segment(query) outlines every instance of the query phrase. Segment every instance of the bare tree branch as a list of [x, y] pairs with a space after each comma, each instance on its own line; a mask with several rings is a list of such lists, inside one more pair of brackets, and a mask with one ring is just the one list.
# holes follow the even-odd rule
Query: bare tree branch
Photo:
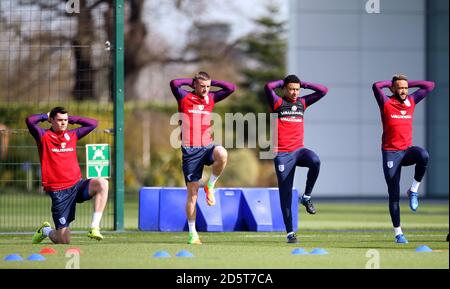
[[112, 1], [110, 0], [99, 0], [97, 1], [87, 8], [90, 10], [94, 9], [95, 8], [99, 5], [103, 3], [107, 3], [111, 5], [112, 5]]

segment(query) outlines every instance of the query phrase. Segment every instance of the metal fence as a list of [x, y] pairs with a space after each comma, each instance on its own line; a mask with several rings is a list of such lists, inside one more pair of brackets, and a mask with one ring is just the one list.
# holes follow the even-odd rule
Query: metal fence
[[[45, 220], [51, 221], [51, 199], [42, 191], [39, 156], [35, 141], [26, 129], [25, 118], [31, 114], [46, 113], [56, 106], [62, 106], [68, 109], [70, 115], [79, 115], [99, 120], [99, 128], [78, 142], [77, 152], [83, 177], [86, 177], [86, 165], [85, 144], [105, 143], [111, 146], [112, 172], [115, 168], [115, 146], [114, 131], [115, 95], [113, 82], [116, 66], [114, 49], [116, 25], [115, 9], [116, 1], [101, 4], [97, 1], [70, 1], [73, 6], [68, 6], [66, 1], [43, 1], [1, 0], [0, 5], [0, 231], [32, 231]], [[113, 173], [111, 178], [108, 204], [102, 219], [102, 229], [115, 229], [116, 200], [116, 184]], [[93, 208], [92, 201], [77, 206], [76, 221], [72, 223], [71, 229], [88, 229], [91, 220]], [[49, 124], [44, 123], [41, 127], [48, 128]]]

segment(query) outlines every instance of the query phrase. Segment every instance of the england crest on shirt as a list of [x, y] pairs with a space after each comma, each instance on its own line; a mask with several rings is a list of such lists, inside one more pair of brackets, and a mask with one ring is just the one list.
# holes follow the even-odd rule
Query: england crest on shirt
[[404, 102], [404, 103], [407, 107], [411, 107], [411, 101], [410, 103], [409, 99], [406, 99]]
[[70, 141], [70, 137], [68, 133], [65, 133], [64, 136], [67, 141]]

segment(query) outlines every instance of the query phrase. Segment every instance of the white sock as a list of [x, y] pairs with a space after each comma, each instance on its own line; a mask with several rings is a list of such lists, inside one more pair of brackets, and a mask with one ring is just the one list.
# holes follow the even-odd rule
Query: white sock
[[415, 181], [417, 180], [414, 180], [410, 190], [412, 192], [417, 193], [420, 185], [422, 183]]
[[302, 197], [302, 198], [307, 200], [311, 199], [311, 196], [308, 196], [304, 194]]
[[196, 234], [197, 234], [197, 232], [195, 226], [195, 221], [188, 221], [189, 233]]
[[215, 174], [212, 174], [209, 181], [209, 184], [214, 185], [215, 185], [215, 184], [217, 181], [219, 177], [214, 175]]
[[100, 227], [100, 223], [102, 216], [102, 212], [94, 212], [93, 215], [92, 221], [91, 228], [98, 228]]
[[42, 230], [44, 236], [49, 236], [49, 234], [54, 230], [50, 227], [44, 227]]
[[395, 236], [402, 235], [403, 235], [403, 233], [401, 227], [397, 227], [399, 228], [394, 228]]
[[287, 237], [291, 236], [295, 234], [295, 232], [291, 232], [287, 234]]

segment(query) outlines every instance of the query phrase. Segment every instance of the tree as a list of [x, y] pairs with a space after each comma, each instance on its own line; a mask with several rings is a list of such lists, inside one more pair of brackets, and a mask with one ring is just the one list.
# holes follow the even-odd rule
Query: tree
[[[51, 61], [52, 56], [63, 54], [68, 47], [72, 50], [71, 57], [74, 62], [71, 94], [75, 100], [97, 100], [105, 91], [99, 92], [99, 87], [110, 89], [109, 85], [101, 85], [101, 80], [112, 81], [113, 68], [112, 61], [109, 57], [98, 58], [99, 52], [93, 50], [103, 47], [106, 41], [114, 42], [114, 27], [113, 18], [114, 0], [84, 0], [76, 1], [77, 10], [71, 11], [66, 8], [67, 0], [13, 0], [10, 4], [13, 10], [18, 6], [27, 7], [32, 11], [36, 11], [36, 6], [40, 9], [39, 13], [27, 13], [40, 16], [36, 19], [29, 19], [28, 23], [37, 20], [36, 27], [41, 27], [40, 31], [32, 30], [33, 34], [25, 33], [27, 22], [13, 21], [8, 24], [3, 25], [6, 21], [1, 17], [1, 32], [8, 32], [18, 38], [16, 45], [40, 46], [38, 50], [38, 55], [26, 55], [29, 59], [28, 64], [37, 67], [48, 67], [57, 64]], [[170, 55], [170, 46], [164, 43], [162, 38], [153, 39], [150, 46], [148, 36], [150, 27], [144, 22], [144, 4], [150, 2], [167, 3], [167, 0], [125, 0], [125, 70], [127, 97], [133, 94], [133, 90], [136, 79], [143, 69], [153, 63], [160, 64], [175, 63], [179, 61], [192, 63], [194, 60], [187, 60], [184, 55], [175, 57]], [[194, 15], [197, 8], [206, 2], [202, 0], [171, 0], [173, 7], [185, 13]], [[10, 79], [18, 80], [14, 83], [21, 88], [26, 93], [31, 92], [33, 87], [40, 84], [25, 77], [20, 71], [28, 69], [26, 64], [21, 66]], [[12, 66], [18, 66], [22, 63], [11, 58]], [[9, 11], [2, 11], [7, 8], [0, 7], [0, 17]], [[9, 67], [9, 73], [13, 73], [13, 69]], [[98, 19], [101, 12], [103, 19]], [[50, 27], [54, 24], [59, 28]], [[46, 80], [52, 83], [52, 78]], [[55, 77], [58, 82], [58, 73]], [[66, 79], [60, 82], [67, 83]], [[98, 76], [107, 75], [103, 78]]]
[[75, 60], [76, 65], [75, 72], [75, 80], [72, 94], [76, 100], [95, 99], [94, 80], [91, 75], [94, 69], [92, 62], [93, 62], [93, 53], [92, 48], [94, 43], [95, 35], [93, 27], [94, 27], [94, 20], [91, 11], [103, 1], [97, 1], [88, 6], [88, 1], [80, 1], [80, 12], [73, 14], [77, 19], [77, 30], [76, 34], [72, 40], [72, 46], [74, 50]]
[[[93, 0], [77, 1], [77, 9], [73, 11], [67, 9], [67, 0], [16, 0], [8, 3], [10, 12], [16, 12], [20, 9], [21, 13], [11, 13], [1, 32], [8, 32], [10, 49], [8, 57], [11, 66], [8, 72], [10, 80], [15, 80], [8, 88], [16, 90], [13, 96], [17, 99], [24, 95], [29, 95], [34, 89], [40, 91], [41, 87], [48, 87], [36, 96], [32, 94], [33, 100], [28, 97], [28, 101], [42, 101], [44, 97], [51, 98], [50, 93], [62, 94], [57, 99], [65, 98], [65, 87], [68, 81], [60, 74], [72, 69], [71, 93], [75, 100], [96, 99], [95, 83], [97, 72], [108, 68], [108, 59], [101, 61], [94, 61], [93, 47], [106, 41], [105, 36], [102, 36], [99, 19], [94, 19], [93, 11], [104, 9], [105, 5], [99, 6], [105, 3], [110, 5], [113, 0]], [[53, 82], [58, 82], [58, 90], [49, 88]], [[0, 14], [7, 14], [8, 10], [2, 10]], [[69, 60], [73, 61], [73, 65], [65, 63]], [[20, 51], [14, 56], [11, 51]]]
[[[240, 68], [240, 72], [242, 79], [239, 85], [240, 89], [240, 101], [231, 104], [231, 112], [252, 113], [268, 112], [268, 105], [265, 94], [264, 89], [265, 84], [271, 81], [279, 79], [284, 77], [286, 73], [286, 61], [287, 43], [285, 26], [286, 22], [277, 20], [279, 11], [277, 7], [271, 6], [267, 6], [267, 11], [265, 15], [254, 20], [257, 29], [241, 40], [238, 45], [243, 57]], [[272, 161], [266, 160], [259, 160], [259, 175], [262, 177], [258, 180], [259, 185], [270, 186], [276, 185], [276, 177], [273, 170], [273, 165]], [[266, 135], [268, 135], [270, 130], [270, 118], [266, 118]]]
[[[264, 86], [267, 82], [279, 79], [285, 76], [286, 70], [286, 61], [287, 41], [285, 37], [285, 22], [277, 20], [279, 9], [274, 6], [267, 6], [267, 15], [261, 17], [254, 20], [258, 27], [258, 31], [251, 33], [241, 41], [240, 48], [245, 56], [246, 61], [240, 71], [243, 76], [243, 80], [239, 85], [246, 95], [245, 99], [251, 102], [256, 101], [256, 104], [265, 103], [266, 99], [264, 93]], [[254, 104], [249, 106], [257, 109], [261, 109]]]

